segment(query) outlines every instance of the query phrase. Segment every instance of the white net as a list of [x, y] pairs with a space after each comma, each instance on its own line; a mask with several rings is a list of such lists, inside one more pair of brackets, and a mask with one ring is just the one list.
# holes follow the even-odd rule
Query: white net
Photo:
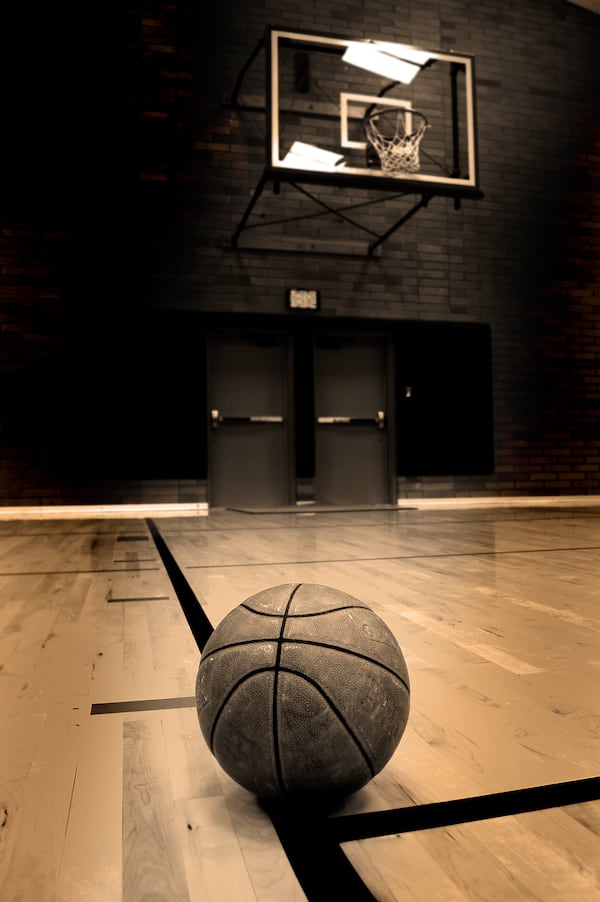
[[425, 116], [415, 110], [396, 107], [376, 110], [368, 114], [363, 124], [366, 137], [376, 152], [383, 171], [392, 174], [404, 172], [417, 172], [420, 168], [419, 150], [422, 139], [429, 126]]

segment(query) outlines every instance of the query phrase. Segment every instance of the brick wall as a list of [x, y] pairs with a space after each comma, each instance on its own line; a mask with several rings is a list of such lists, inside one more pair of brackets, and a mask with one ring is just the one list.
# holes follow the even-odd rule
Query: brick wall
[[[13, 15], [13, 55], [6, 59], [4, 123], [0, 249], [1, 404], [0, 503], [194, 500], [202, 491], [202, 473], [194, 472], [193, 455], [183, 455], [180, 471], [157, 475], [129, 458], [126, 474], [117, 467], [134, 416], [151, 445], [176, 441], [182, 421], [194, 415], [194, 363], [180, 366], [175, 333], [161, 355], [137, 354], [127, 367], [115, 368], [115, 335], [143, 335], [149, 312], [282, 313], [286, 286], [308, 284], [321, 292], [321, 315], [489, 324], [492, 334], [495, 459], [493, 474], [400, 477], [399, 495], [596, 493], [600, 488], [600, 313], [600, 72], [597, 61], [600, 18], [562, 0], [526, 0], [518, 4], [442, 0], [437, 4], [380, 0], [375, 9], [353, 1], [212, 4], [208, 13], [194, 2], [146, 2], [78, 12], [75, 42], [54, 9], [38, 15], [36, 29], [22, 5]], [[436, 198], [387, 242], [380, 257], [236, 250], [226, 246], [258, 181], [263, 160], [262, 115], [232, 110], [223, 103], [246, 59], [269, 24], [354, 37], [377, 36], [476, 55], [480, 180], [486, 198], [455, 210], [451, 199]], [[285, 210], [288, 200], [270, 198], [269, 212]], [[111, 470], [97, 466], [107, 454], [117, 463]], [[168, 392], [178, 393], [176, 420]]]

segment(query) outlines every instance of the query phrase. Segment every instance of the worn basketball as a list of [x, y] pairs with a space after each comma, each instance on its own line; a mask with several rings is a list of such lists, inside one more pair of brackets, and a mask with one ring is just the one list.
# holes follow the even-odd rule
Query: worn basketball
[[364, 786], [385, 766], [400, 741], [408, 719], [410, 699], [409, 677], [403, 653], [386, 623], [365, 604], [344, 592], [323, 585], [300, 583], [270, 587], [248, 598], [223, 619], [204, 646], [197, 677], [196, 700], [201, 731], [210, 749], [225, 771], [238, 783], [263, 799], [308, 801], [342, 797]]

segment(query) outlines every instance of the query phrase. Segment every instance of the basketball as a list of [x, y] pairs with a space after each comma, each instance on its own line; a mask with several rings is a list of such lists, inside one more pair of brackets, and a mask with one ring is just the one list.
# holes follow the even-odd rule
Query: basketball
[[404, 656], [390, 629], [374, 611], [353, 596], [324, 585], [303, 583], [274, 586], [255, 594], [230, 612], [213, 632], [203, 650], [196, 681], [196, 701], [201, 731], [214, 757], [234, 781], [265, 800], [309, 801], [340, 798], [366, 785], [388, 762], [403, 735], [409, 715], [410, 695], [409, 678]]

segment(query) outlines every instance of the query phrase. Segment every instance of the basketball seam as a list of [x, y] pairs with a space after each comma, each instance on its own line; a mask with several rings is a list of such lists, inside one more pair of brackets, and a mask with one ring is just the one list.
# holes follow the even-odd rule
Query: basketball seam
[[284, 793], [286, 788], [284, 783], [279, 742], [278, 727], [278, 688], [282, 649], [287, 618], [295, 595], [300, 588], [302, 584], [297, 584], [292, 588], [287, 602], [285, 611], [282, 616], [275, 663], [275, 670], [273, 692], [272, 713], [273, 744], [275, 759], [275, 765], [277, 778], [281, 792]]
[[273, 637], [269, 639], [264, 637], [253, 639], [244, 640], [217, 647], [209, 652], [210, 655], [247, 645], [264, 643], [265, 642], [276, 642], [278, 646], [278, 657], [280, 657], [280, 651], [283, 645], [288, 644], [301, 644], [340, 652], [366, 661], [379, 667], [397, 678], [403, 685], [408, 693], [410, 693], [410, 687], [408, 681], [399, 673], [384, 663], [377, 660], [365, 654], [349, 649], [311, 639], [287, 638], [279, 636], [279, 638]]
[[281, 671], [294, 675], [310, 684], [322, 697], [327, 703], [342, 725], [348, 733], [363, 757], [371, 774], [371, 777], [375, 776], [376, 771], [365, 749], [345, 718], [329, 696], [318, 683], [310, 677], [291, 668], [283, 667]]
[[318, 682], [290, 667], [282, 667], [277, 665], [266, 667], [258, 668], [245, 675], [234, 684], [221, 704], [213, 720], [210, 736], [210, 748], [214, 755], [214, 738], [220, 717], [229, 699], [233, 696], [240, 686], [255, 676], [264, 673], [273, 673], [276, 679], [273, 695], [274, 702], [273, 707], [273, 747], [275, 754], [276, 771], [281, 793], [287, 792], [284, 779], [276, 734], [275, 706], [277, 678], [280, 673], [286, 673], [296, 676], [313, 687], [327, 703], [339, 722], [343, 726], [361, 754], [369, 770], [371, 777], [375, 776], [376, 771], [363, 745], [342, 713]]
[[[370, 610], [367, 606], [359, 604], [349, 604], [323, 611], [318, 611], [301, 613], [287, 614], [288, 619], [297, 619], [324, 616], [341, 611], [351, 609]], [[244, 603], [238, 606], [248, 611], [259, 616], [275, 618], [279, 618], [283, 616], [280, 612], [271, 612], [258, 610]], [[300, 588], [300, 584], [295, 588]]]
[[232, 686], [219, 706], [212, 720], [209, 745], [212, 753], [214, 754], [214, 737], [221, 716], [228, 702], [233, 695], [242, 684], [252, 677], [258, 674], [268, 672], [274, 672], [274, 666], [258, 668], [246, 674], [242, 677]]

